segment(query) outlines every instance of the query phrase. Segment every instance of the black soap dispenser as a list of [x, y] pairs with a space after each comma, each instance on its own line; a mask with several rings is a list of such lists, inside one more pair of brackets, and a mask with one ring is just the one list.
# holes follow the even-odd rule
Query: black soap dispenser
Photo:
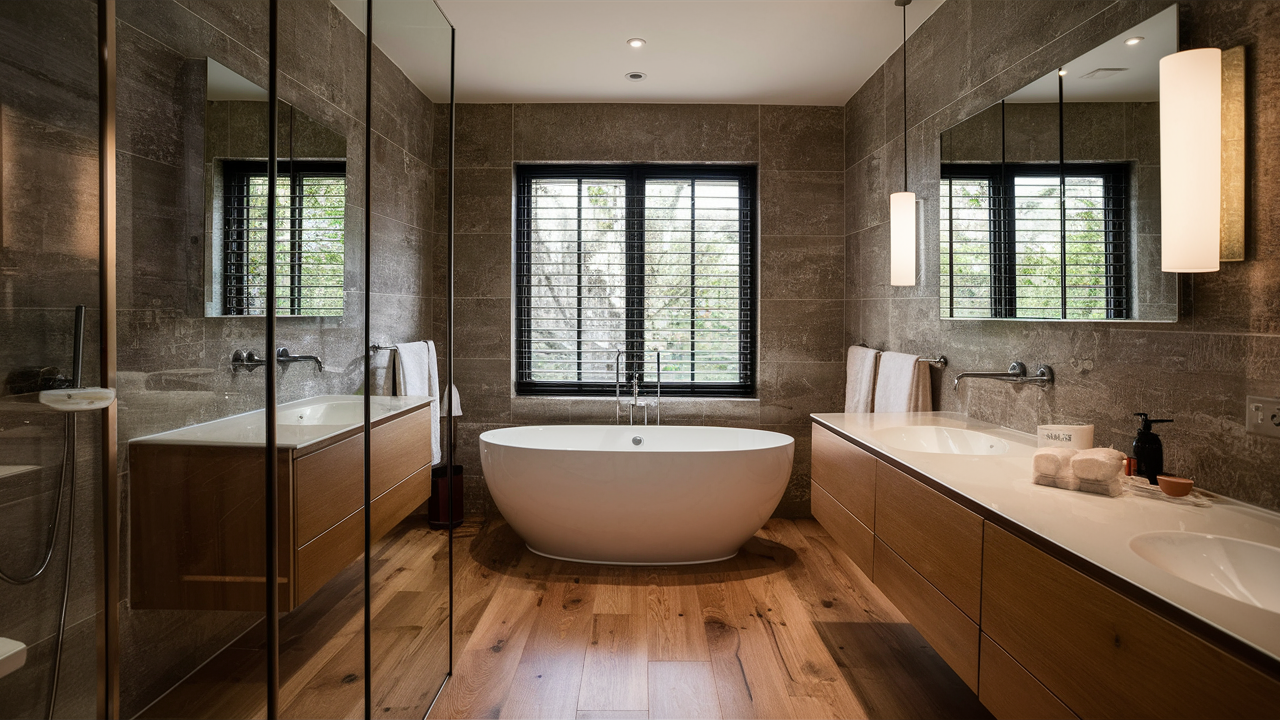
[[1135, 416], [1140, 418], [1142, 424], [1132, 445], [1133, 456], [1136, 460], [1136, 474], [1147, 478], [1151, 485], [1158, 485], [1158, 475], [1163, 474], [1163, 447], [1159, 436], [1152, 431], [1152, 425], [1159, 423], [1168, 423], [1174, 421], [1170, 419], [1151, 419], [1147, 413], [1135, 413]]

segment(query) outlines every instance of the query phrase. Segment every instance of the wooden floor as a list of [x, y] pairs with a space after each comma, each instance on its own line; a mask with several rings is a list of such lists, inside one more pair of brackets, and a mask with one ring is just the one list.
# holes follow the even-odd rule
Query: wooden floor
[[[813, 520], [772, 520], [731, 560], [708, 565], [654, 568], [599, 566], [549, 560], [528, 551], [508, 525], [500, 521], [466, 524], [455, 531], [455, 669], [430, 716], [439, 718], [989, 718], [972, 693]], [[447, 670], [447, 537], [412, 516], [384, 538], [374, 550], [372, 570], [374, 717], [421, 719]], [[363, 718], [363, 564], [357, 562], [281, 622], [281, 716], [287, 718]], [[260, 626], [234, 643], [142, 714], [150, 718], [265, 718], [265, 646]]]
[[550, 560], [529, 552], [504, 522], [464, 526], [455, 534], [455, 669], [431, 715], [438, 718], [976, 718], [990, 716], [964, 684], [844, 554], [816, 521], [771, 520], [735, 559], [710, 565], [656, 568], [594, 566]]
[[[412, 515], [375, 544], [371, 557], [372, 694], [376, 718], [423, 718], [448, 671], [448, 533], [429, 529], [421, 515]], [[364, 718], [364, 562], [356, 561], [298, 608], [280, 618], [280, 718]], [[259, 624], [208, 662], [140, 715], [144, 718], [266, 718], [265, 629]]]

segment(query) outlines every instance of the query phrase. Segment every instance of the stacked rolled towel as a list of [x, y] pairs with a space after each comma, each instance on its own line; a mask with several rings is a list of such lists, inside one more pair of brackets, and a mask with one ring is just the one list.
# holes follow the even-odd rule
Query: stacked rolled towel
[[1078, 483], [1078, 490], [1106, 495], [1114, 497], [1121, 493], [1123, 485], [1125, 453], [1109, 448], [1096, 448], [1077, 452], [1070, 460], [1070, 469]]
[[1047, 447], [1038, 449], [1033, 456], [1033, 465], [1034, 475], [1033, 480], [1036, 484], [1072, 490], [1079, 489], [1079, 481], [1073, 473], [1072, 464], [1073, 457], [1077, 455], [1077, 450], [1066, 448]]

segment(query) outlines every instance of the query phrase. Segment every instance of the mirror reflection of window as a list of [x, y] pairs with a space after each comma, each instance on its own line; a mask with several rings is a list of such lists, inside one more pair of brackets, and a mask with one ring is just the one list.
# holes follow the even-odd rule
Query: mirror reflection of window
[[945, 164], [940, 187], [942, 310], [943, 317], [1016, 318], [1087, 320], [1126, 319], [1130, 312], [1128, 186], [1130, 168], [1124, 164], [1084, 164], [1065, 166], [1060, 178], [1058, 166], [1041, 164]]
[[[342, 315], [343, 303], [346, 167], [345, 161], [296, 161], [282, 163], [277, 175], [276, 292], [277, 315]], [[267, 198], [268, 170], [266, 162], [226, 161], [222, 163], [223, 187], [223, 285], [224, 315], [263, 315], [266, 307]]]

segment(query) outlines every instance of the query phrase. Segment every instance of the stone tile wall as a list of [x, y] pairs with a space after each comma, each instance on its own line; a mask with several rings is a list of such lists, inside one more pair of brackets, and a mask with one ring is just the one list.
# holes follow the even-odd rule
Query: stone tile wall
[[796, 437], [796, 461], [791, 484], [777, 512], [783, 516], [808, 515], [809, 413], [837, 411], [842, 405], [845, 262], [845, 179], [843, 169], [844, 116], [840, 107], [619, 104], [485, 104], [457, 106], [455, 197], [456, 373], [464, 416], [460, 418], [458, 455], [467, 475], [467, 499], [470, 512], [493, 512], [480, 471], [477, 435], [490, 428], [537, 423], [612, 423], [613, 400], [512, 397], [512, 239], [513, 167], [515, 163], [586, 162], [742, 163], [759, 165], [760, 224], [759, 393], [755, 400], [664, 400], [664, 420], [672, 423], [728, 425], [781, 431]]
[[[1204, 487], [1271, 508], [1280, 508], [1280, 442], [1244, 434], [1245, 395], [1280, 396], [1280, 240], [1274, 208], [1280, 200], [1280, 152], [1270, 140], [1280, 132], [1280, 5], [1260, 0], [1193, 0], [1179, 4], [1182, 48], [1246, 46], [1248, 53], [1248, 261], [1182, 279], [1183, 306], [1177, 324], [944, 321], [938, 318], [938, 248], [937, 193], [940, 133], [1053, 69], [1171, 5], [1166, 1], [1027, 2], [1020, 0], [949, 0], [910, 38], [908, 98], [910, 183], [925, 201], [920, 258], [924, 279], [917, 287], [889, 287], [888, 194], [902, 185], [902, 56], [896, 52], [846, 104], [848, 252], [846, 340], [888, 349], [949, 355], [939, 406], [1029, 432], [1042, 423], [1093, 423], [1097, 443], [1127, 450], [1136, 428], [1132, 412], [1145, 411], [1177, 421], [1161, 428], [1168, 469], [1195, 477]], [[1004, 368], [1013, 359], [1053, 365], [1058, 378], [1051, 390], [977, 382], [950, 389], [955, 372]]]

